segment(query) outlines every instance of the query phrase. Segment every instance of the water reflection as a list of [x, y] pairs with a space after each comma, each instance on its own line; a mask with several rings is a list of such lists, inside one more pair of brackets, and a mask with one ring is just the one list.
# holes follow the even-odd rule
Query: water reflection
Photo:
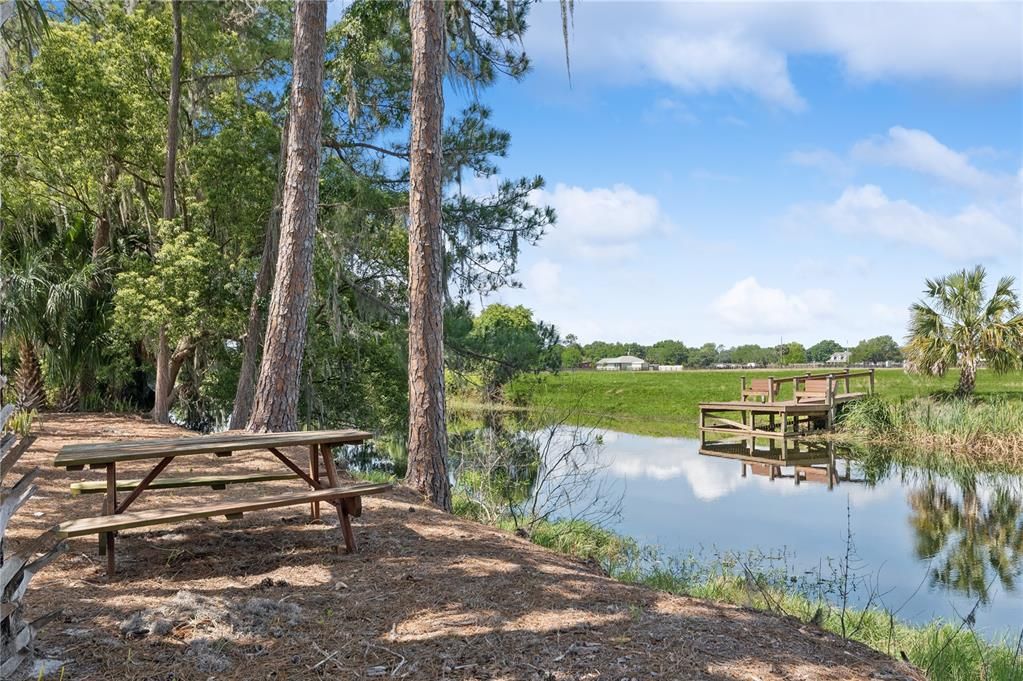
[[766, 477], [770, 480], [789, 479], [797, 486], [804, 482], [825, 484], [830, 491], [840, 483], [867, 483], [867, 478], [853, 476], [849, 458], [837, 459], [836, 446], [832, 441], [810, 440], [791, 440], [775, 438], [743, 438], [712, 441], [701, 439], [700, 455], [734, 460], [739, 462], [739, 474], [743, 479], [749, 474]]
[[[845, 554], [850, 530], [862, 571], [898, 616], [918, 623], [942, 616], [953, 620], [982, 602], [976, 614], [978, 631], [994, 634], [1013, 628], [1018, 635], [1023, 598], [1019, 584], [1023, 569], [1023, 479], [1017, 476], [994, 475], [902, 465], [889, 451], [844, 448], [824, 441], [780, 442], [767, 439], [703, 441], [683, 438], [657, 438], [556, 423], [546, 426], [515, 419], [476, 416], [452, 427], [452, 471], [460, 488], [481, 501], [479, 513], [521, 512], [527, 505], [538, 504], [556, 517], [572, 517], [595, 501], [621, 501], [609, 528], [658, 548], [666, 556], [712, 555], [730, 552], [784, 553], [793, 575], [820, 572]], [[563, 473], [577, 475], [572, 484], [553, 496], [543, 491]], [[557, 463], [554, 451], [579, 451], [579, 455]], [[503, 508], [483, 504], [483, 500], [503, 498]]]
[[997, 581], [1006, 592], [1015, 592], [1023, 564], [1023, 497], [1018, 490], [1004, 485], [990, 488], [980, 485], [975, 477], [969, 475], [966, 480], [954, 482], [930, 479], [907, 494], [912, 512], [910, 522], [916, 534], [915, 552], [919, 558], [931, 560], [931, 582], [980, 599], [983, 604], [990, 601], [992, 584]]

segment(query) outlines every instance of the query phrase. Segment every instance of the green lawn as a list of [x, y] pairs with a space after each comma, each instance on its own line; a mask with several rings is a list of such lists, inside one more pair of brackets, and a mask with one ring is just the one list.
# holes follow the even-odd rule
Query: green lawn
[[[802, 374], [806, 371], [758, 370], [694, 370], [675, 373], [659, 372], [618, 372], [572, 371], [519, 378], [509, 389], [509, 395], [524, 397], [533, 408], [550, 408], [558, 412], [572, 412], [572, 418], [581, 423], [605, 425], [609, 428], [639, 434], [662, 436], [696, 436], [699, 402], [739, 399], [741, 376], [765, 378], [769, 376], [781, 377]], [[884, 398], [896, 400], [954, 389], [958, 378], [956, 371], [939, 379], [906, 374], [900, 369], [877, 369], [875, 379], [875, 391]], [[977, 396], [999, 396], [1023, 401], [1023, 373], [1000, 375], [981, 370], [977, 383]], [[865, 379], [853, 379], [852, 391], [865, 390]]]

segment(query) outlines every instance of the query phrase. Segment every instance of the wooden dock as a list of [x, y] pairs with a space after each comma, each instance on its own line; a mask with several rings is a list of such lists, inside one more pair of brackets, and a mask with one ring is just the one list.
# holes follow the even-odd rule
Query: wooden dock
[[[833, 427], [837, 410], [843, 405], [874, 393], [874, 369], [848, 370], [779, 378], [752, 379], [749, 383], [744, 375], [741, 380], [740, 400], [700, 403], [699, 425], [701, 432], [712, 432], [724, 434], [781, 438], [795, 437], [816, 431], [829, 430]], [[867, 383], [861, 391], [853, 391], [853, 379]], [[791, 395], [782, 399], [783, 390]]]

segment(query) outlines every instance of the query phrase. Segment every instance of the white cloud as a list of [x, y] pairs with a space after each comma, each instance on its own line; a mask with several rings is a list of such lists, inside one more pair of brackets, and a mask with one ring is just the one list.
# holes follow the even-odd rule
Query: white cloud
[[531, 200], [538, 205], [550, 205], [557, 212], [557, 222], [547, 240], [569, 248], [576, 255], [590, 259], [619, 259], [639, 253], [639, 240], [652, 235], [672, 230], [671, 222], [663, 212], [656, 197], [640, 193], [626, 184], [616, 184], [609, 188], [586, 189], [559, 183], [551, 190], [537, 190], [531, 194]]
[[887, 136], [864, 140], [854, 145], [851, 155], [855, 160], [905, 168], [935, 177], [949, 183], [973, 189], [993, 188], [1006, 182], [979, 169], [971, 163], [967, 154], [952, 150], [925, 131], [896, 126], [889, 129]]
[[875, 329], [881, 328], [893, 330], [898, 332], [906, 328], [909, 316], [908, 306], [898, 306], [885, 303], [872, 303], [868, 308], [869, 316], [871, 320], [870, 328]]
[[779, 289], [762, 286], [755, 277], [749, 277], [735, 283], [732, 287], [713, 302], [712, 309], [719, 319], [733, 330], [742, 332], [775, 333], [786, 333], [812, 328], [815, 321], [830, 316], [836, 304], [833, 292], [827, 289], [810, 289], [797, 293], [791, 294]]
[[547, 259], [543, 259], [535, 263], [526, 271], [523, 282], [526, 289], [535, 295], [540, 302], [547, 303], [569, 303], [574, 296], [564, 285], [562, 279], [562, 266]]
[[820, 51], [837, 53], [852, 76], [865, 80], [883, 80], [895, 78], [932, 79], [967, 86], [1002, 86], [1018, 84], [1023, 76], [1023, 65], [1019, 51], [1020, 27], [1023, 20], [1023, 7], [1017, 3], [851, 3], [847, 4], [802, 6], [808, 10], [808, 23], [816, 31], [808, 36]]
[[797, 93], [789, 77], [785, 55], [755, 44], [736, 35], [722, 34], [693, 38], [675, 34], [654, 37], [646, 43], [646, 57], [644, 67], [657, 79], [672, 85], [684, 92], [701, 93], [734, 90], [749, 92], [773, 104], [792, 110], [802, 110], [806, 104]]
[[[1023, 63], [1019, 49], [1019, 29], [1023, 19], [1023, 4], [1010, 3], [665, 3], [637, 5], [629, 3], [593, 3], [577, 6], [570, 46], [574, 72], [589, 72], [624, 82], [651, 79], [666, 83], [686, 93], [746, 92], [785, 109], [800, 110], [805, 103], [794, 84], [787, 64], [792, 56], [821, 55], [836, 58], [852, 81], [925, 80], [958, 87], [1000, 88], [1017, 86], [1023, 79]], [[525, 45], [532, 55], [564, 73], [564, 49], [557, 6], [539, 6]]]
[[835, 202], [828, 204], [801, 204], [791, 208], [785, 218], [786, 224], [798, 228], [815, 228], [823, 224], [845, 233], [867, 237], [880, 237], [909, 244], [924, 246], [952, 258], [961, 259], [996, 256], [1007, 252], [1018, 252], [1020, 237], [1018, 228], [1011, 227], [994, 213], [976, 205], [970, 205], [954, 215], [945, 215], [929, 212], [905, 200], [890, 200], [881, 189], [874, 185], [847, 187]]

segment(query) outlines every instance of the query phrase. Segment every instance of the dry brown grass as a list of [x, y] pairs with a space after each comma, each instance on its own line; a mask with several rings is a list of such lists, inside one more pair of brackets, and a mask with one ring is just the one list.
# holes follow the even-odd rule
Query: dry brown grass
[[[68, 554], [35, 578], [28, 600], [35, 613], [60, 607], [64, 615], [42, 632], [38, 647], [48, 655], [65, 661], [63, 679], [331, 679], [368, 678], [461, 679], [784, 679], [789, 680], [920, 679], [919, 672], [876, 652], [792, 619], [727, 605], [671, 596], [607, 579], [576, 562], [498, 530], [438, 512], [405, 489], [365, 500], [365, 514], [355, 529], [363, 550], [353, 556], [331, 552], [341, 539], [336, 524], [312, 523], [303, 507], [249, 514], [241, 521], [208, 520], [122, 533], [118, 540], [119, 575], [107, 582], [94, 538], [72, 539]], [[176, 430], [135, 418], [101, 415], [45, 416], [37, 422], [41, 438], [19, 466], [42, 465], [41, 490], [11, 527], [14, 546], [63, 519], [99, 513], [101, 496], [70, 497], [68, 484], [99, 472], [69, 473], [49, 466], [59, 446], [73, 442], [164, 436]], [[270, 455], [237, 455], [229, 459], [202, 457], [173, 463], [167, 474], [276, 470]], [[252, 494], [254, 490], [235, 487], [223, 492], [184, 489], [153, 492], [140, 498], [138, 508], [222, 495]], [[142, 476], [147, 465], [126, 465], [122, 475]], [[282, 491], [295, 482], [266, 484], [261, 491]]]

